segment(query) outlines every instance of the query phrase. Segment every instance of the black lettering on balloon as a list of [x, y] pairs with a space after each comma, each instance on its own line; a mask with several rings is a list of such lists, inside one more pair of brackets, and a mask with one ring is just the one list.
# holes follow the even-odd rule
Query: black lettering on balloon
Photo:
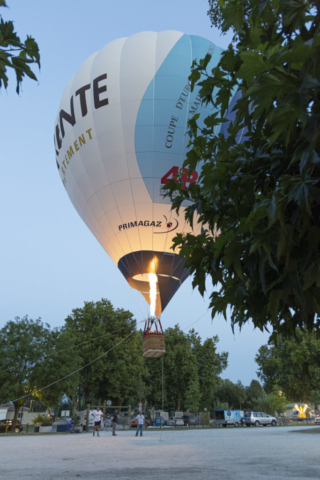
[[86, 98], [86, 90], [89, 90], [90, 88], [90, 84], [88, 84], [78, 89], [75, 93], [76, 97], [78, 94], [80, 97], [80, 102], [82, 117], [86, 116], [87, 112], [88, 112]]
[[57, 157], [59, 154], [59, 153], [56, 147], [55, 134], [54, 136], [54, 140], [55, 150]]
[[107, 91], [107, 87], [106, 85], [99, 87], [99, 82], [107, 78], [107, 74], [103, 74], [93, 80], [93, 85], [94, 105], [96, 109], [97, 109], [103, 106], [108, 105], [108, 98], [102, 99], [100, 99], [100, 94]]
[[58, 148], [61, 149], [62, 143], [62, 141], [60, 135], [59, 125], [57, 123], [56, 128], [56, 134], [55, 136]]
[[69, 123], [73, 126], [75, 125], [76, 121], [75, 117], [74, 108], [73, 96], [71, 96], [70, 103], [70, 108], [71, 112], [70, 114], [64, 111], [65, 110], [60, 110], [60, 115], [59, 113], [60, 121], [60, 129], [62, 134], [62, 138], [64, 138], [65, 134], [64, 126], [63, 124], [63, 120], [67, 121]]

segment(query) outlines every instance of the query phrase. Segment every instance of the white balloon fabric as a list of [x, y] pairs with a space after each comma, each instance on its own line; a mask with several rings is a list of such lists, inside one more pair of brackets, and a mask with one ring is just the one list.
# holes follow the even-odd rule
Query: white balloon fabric
[[[173, 237], [179, 232], [189, 232], [190, 228], [184, 221], [184, 207], [178, 216], [171, 209], [170, 199], [163, 197], [163, 186], [178, 173], [185, 159], [188, 148], [187, 122], [196, 113], [200, 113], [199, 124], [213, 111], [201, 105], [197, 87], [192, 93], [188, 79], [193, 61], [203, 59], [208, 52], [212, 55], [208, 69], [214, 68], [219, 61], [222, 50], [204, 38], [175, 31], [145, 32], [113, 41], [87, 59], [65, 88], [55, 122], [54, 138], [58, 171], [72, 203], [85, 223], [124, 275], [131, 287], [140, 291], [149, 304], [149, 272], [158, 274], [156, 314], [160, 314], [189, 273], [184, 267], [184, 261], [171, 249]], [[194, 171], [190, 176], [184, 175], [185, 188], [198, 179], [198, 172]], [[195, 226], [194, 234], [200, 233], [200, 226]]]

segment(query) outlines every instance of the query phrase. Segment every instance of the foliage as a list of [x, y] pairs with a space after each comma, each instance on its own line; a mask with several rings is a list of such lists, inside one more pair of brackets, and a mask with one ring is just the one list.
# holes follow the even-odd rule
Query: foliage
[[314, 332], [303, 332], [297, 329], [296, 338], [286, 338], [279, 336], [277, 346], [271, 345], [264, 345], [260, 347], [256, 356], [255, 360], [259, 367], [257, 374], [263, 382], [266, 392], [271, 393], [275, 386], [280, 385], [286, 396], [292, 401], [298, 402], [302, 401], [306, 403], [312, 390], [319, 390], [320, 384], [320, 343]]
[[195, 376], [190, 378], [187, 389], [185, 392], [184, 399], [184, 409], [187, 410], [198, 411], [199, 409], [200, 402], [202, 397], [200, 390], [199, 380], [198, 376]]
[[[0, 402], [14, 401], [15, 413], [13, 423], [15, 424], [20, 407], [25, 402], [25, 398], [18, 399], [32, 393], [35, 398], [40, 398], [47, 406], [56, 403], [64, 393], [69, 394], [74, 393], [77, 383], [77, 374], [61, 381], [38, 392], [37, 390], [47, 386], [65, 376], [78, 367], [77, 357], [72, 350], [65, 350], [70, 344], [70, 339], [62, 332], [56, 329], [50, 331], [49, 324], [44, 324], [38, 319], [34, 321], [26, 316], [21, 319], [17, 316], [15, 321], [9, 321], [0, 331]], [[63, 350], [57, 356], [55, 352]]]
[[215, 336], [205, 339], [202, 345], [200, 336], [192, 329], [187, 336], [191, 344], [191, 349], [196, 357], [198, 366], [198, 372], [200, 392], [202, 399], [200, 406], [201, 410], [204, 408], [211, 409], [220, 379], [220, 375], [227, 366], [228, 364], [228, 353], [224, 352], [220, 354], [217, 353], [217, 345], [219, 341], [219, 337]]
[[215, 400], [214, 407], [212, 411], [213, 414], [214, 412], [214, 410], [230, 410], [230, 405], [226, 402], [222, 402], [219, 400]]
[[[14, 29], [14, 25], [12, 21], [4, 21], [0, 14], [0, 89], [3, 85], [6, 90], [9, 80], [7, 74], [7, 69], [13, 69], [15, 73], [17, 82], [16, 91], [19, 95], [22, 81], [25, 76], [37, 81], [37, 77], [29, 66], [36, 63], [40, 69], [40, 57], [39, 48], [36, 42], [29, 34], [23, 44]], [[7, 7], [5, 0], [0, 0], [0, 7]]]
[[73, 418], [74, 421], [77, 426], [80, 422], [81, 418], [79, 415], [75, 415]]
[[[109, 300], [103, 299], [97, 302], [85, 302], [84, 307], [72, 310], [72, 314], [65, 319], [65, 330], [74, 340], [76, 344], [86, 343], [78, 348], [78, 352], [81, 359], [81, 366], [87, 365], [102, 354], [101, 358], [79, 372], [79, 386], [81, 394], [85, 399], [85, 404], [92, 403], [93, 399], [108, 398], [116, 405], [122, 405], [135, 394], [137, 384], [139, 384], [146, 374], [142, 352], [142, 333], [135, 330], [136, 322], [130, 312], [119, 309], [115, 310]], [[116, 345], [128, 336], [117, 348]]]
[[309, 404], [313, 404], [315, 409], [318, 411], [319, 411], [320, 407], [320, 389], [318, 390], [311, 390], [309, 394], [308, 399]]
[[47, 426], [52, 425], [53, 421], [52, 419], [46, 417], [48, 416], [39, 414], [33, 418], [32, 423], [36, 425], [38, 423], [40, 423], [42, 425], [47, 424], [44, 426]]
[[[245, 409], [248, 410], [258, 411], [261, 410], [261, 404], [264, 404], [266, 400], [267, 395], [266, 394], [260, 383], [256, 380], [252, 380], [250, 386], [246, 387], [245, 390], [246, 396], [245, 405]], [[263, 408], [262, 411], [264, 411]]]
[[[278, 385], [275, 385], [272, 390], [272, 391], [269, 396], [270, 403], [271, 409], [269, 413], [273, 414], [277, 412], [277, 413], [281, 413], [285, 411], [285, 406], [286, 406], [288, 402], [286, 396], [279, 387]], [[281, 394], [279, 393], [282, 392]]]
[[[232, 28], [235, 40], [222, 55], [217, 67], [207, 73], [209, 55], [194, 66], [190, 79], [192, 86], [199, 84], [202, 102], [211, 105], [213, 113], [205, 119], [205, 128], [197, 128], [198, 114], [189, 122], [191, 139], [189, 152], [182, 168], [200, 169], [199, 183], [184, 189], [182, 180], [172, 181], [165, 187], [173, 199], [173, 207], [178, 211], [182, 203], [187, 200], [186, 219], [193, 226], [194, 213], [199, 214], [202, 231], [199, 235], [179, 234], [174, 238], [174, 246], [186, 260], [186, 266], [194, 274], [193, 283], [203, 295], [206, 277], [210, 276], [215, 289], [211, 296], [212, 317], [221, 312], [226, 319], [228, 307], [232, 312], [232, 323], [241, 326], [252, 319], [254, 326], [262, 330], [272, 327], [274, 339], [280, 333], [293, 336], [297, 326], [320, 332], [320, 228], [319, 224], [320, 206], [320, 10], [319, 2], [315, 0], [244, 0], [209, 0], [212, 24], [225, 32]], [[229, 124], [227, 134], [216, 133], [231, 114], [228, 110], [229, 101], [237, 90], [239, 92], [233, 114], [236, 119]]]
[[192, 329], [187, 335], [177, 325], [165, 331], [166, 354], [160, 359], [146, 358], [146, 364], [149, 373], [147, 381], [150, 391], [147, 398], [149, 405], [162, 406], [162, 364], [163, 366], [164, 404], [169, 409], [180, 411], [181, 409], [194, 411], [204, 407], [210, 409], [214, 399], [215, 391], [219, 381], [219, 375], [226, 368], [228, 354], [224, 352], [220, 354], [216, 353], [217, 344], [219, 340], [217, 336], [206, 340], [202, 345], [200, 336]]
[[231, 409], [236, 410], [243, 410], [246, 399], [247, 398], [245, 388], [239, 380], [236, 384], [227, 379], [225, 380], [221, 380], [219, 387], [217, 391], [217, 399], [221, 402], [228, 403]]

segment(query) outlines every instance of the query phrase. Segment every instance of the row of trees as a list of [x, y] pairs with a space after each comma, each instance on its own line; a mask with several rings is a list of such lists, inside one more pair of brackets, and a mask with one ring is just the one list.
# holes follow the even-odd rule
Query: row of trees
[[32, 394], [33, 398], [37, 398], [49, 406], [53, 406], [65, 396], [72, 398], [78, 409], [84, 408], [87, 403], [97, 404], [108, 398], [116, 405], [135, 404], [142, 400], [145, 405], [175, 409], [198, 409], [205, 406], [210, 409], [213, 404], [216, 390], [220, 380], [220, 375], [227, 365], [227, 353], [217, 353], [218, 337], [209, 338], [202, 343], [199, 335], [193, 330], [186, 334], [177, 326], [166, 330], [166, 355], [160, 359], [143, 358], [142, 353], [142, 331], [136, 329], [136, 322], [129, 311], [119, 309], [115, 310], [109, 300], [103, 299], [100, 302], [86, 302], [83, 308], [74, 309], [66, 319], [63, 328], [52, 330], [39, 319], [35, 321], [26, 317], [8, 322], [0, 332], [0, 402], [14, 401], [15, 411], [14, 424], [20, 408]]
[[[248, 410], [265, 410], [271, 413], [281, 410], [289, 400], [320, 404], [320, 345], [315, 333], [296, 331], [296, 341], [279, 337], [277, 346], [265, 345], [260, 348], [256, 356], [259, 377], [264, 385], [254, 380], [245, 388], [240, 381], [235, 384], [229, 380], [221, 380], [220, 375], [227, 366], [228, 356], [227, 352], [217, 353], [218, 337], [209, 338], [202, 342], [200, 336], [192, 329], [186, 334], [177, 325], [166, 330], [166, 354], [160, 359], [142, 358], [142, 331], [136, 329], [136, 322], [129, 311], [114, 309], [110, 301], [103, 299], [98, 302], [87, 302], [83, 308], [74, 309], [62, 328], [52, 330], [39, 319], [34, 321], [26, 317], [8, 322], [0, 332], [0, 402], [14, 401], [16, 419], [20, 408], [28, 398], [38, 399], [48, 406], [54, 406], [63, 398], [70, 397], [78, 409], [84, 408], [86, 404], [102, 404], [103, 400], [110, 399], [115, 405], [136, 404], [141, 401], [147, 406], [163, 407], [168, 410], [195, 410], [225, 408]], [[314, 365], [306, 368], [311, 358]], [[283, 392], [279, 399], [279, 390]]]
[[239, 381], [236, 383], [231, 382], [231, 381], [227, 379], [221, 381], [216, 393], [215, 408], [220, 409], [244, 410], [249, 411], [260, 411], [267, 412], [272, 415], [283, 412], [288, 401], [284, 392], [279, 389], [278, 385], [274, 385], [270, 393], [266, 393], [266, 392], [257, 380], [252, 380], [250, 386], [246, 387]]

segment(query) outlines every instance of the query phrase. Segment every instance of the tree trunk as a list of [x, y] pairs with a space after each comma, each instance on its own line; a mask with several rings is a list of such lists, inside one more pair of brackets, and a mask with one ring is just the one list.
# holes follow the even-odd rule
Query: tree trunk
[[85, 389], [85, 409], [86, 407], [90, 402], [90, 399], [89, 398], [90, 394], [89, 389]]
[[15, 433], [15, 428], [18, 416], [18, 415], [21, 405], [20, 403], [14, 403], [15, 412], [14, 415], [12, 422], [11, 431], [11, 433]]

